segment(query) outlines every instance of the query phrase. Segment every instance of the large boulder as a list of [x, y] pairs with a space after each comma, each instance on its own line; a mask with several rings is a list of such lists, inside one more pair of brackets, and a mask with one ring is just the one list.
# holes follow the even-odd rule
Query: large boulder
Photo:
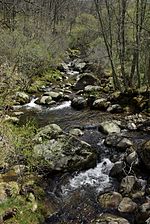
[[93, 75], [87, 74], [83, 74], [85, 75], [82, 75], [76, 83], [74, 87], [74, 90], [84, 90], [85, 87], [89, 85], [93, 85], [94, 86], [98, 84], [99, 84], [99, 80], [95, 77]]
[[127, 220], [124, 218], [117, 216], [107, 213], [103, 213], [99, 216], [101, 217], [96, 218], [93, 222], [92, 220], [92, 224], [129, 224], [128, 220]]
[[101, 195], [98, 199], [99, 202], [101, 207], [104, 208], [113, 208], [117, 209], [118, 207], [118, 206], [122, 200], [122, 197], [120, 193], [116, 192], [109, 192], [111, 193], [106, 193]]
[[101, 123], [100, 123], [99, 127], [99, 131], [101, 131], [105, 134], [118, 133], [120, 133], [121, 129], [120, 131], [120, 128], [115, 122], [111, 121], [105, 121]]
[[53, 101], [52, 102], [52, 97], [50, 96], [42, 96], [39, 103], [43, 105], [51, 105]]
[[40, 168], [46, 169], [49, 172], [54, 172], [75, 171], [73, 170], [88, 168], [95, 165], [97, 156], [96, 155], [96, 150], [92, 149], [90, 145], [85, 142], [81, 141], [72, 135], [69, 135], [61, 132], [61, 129], [57, 128], [60, 126], [55, 126], [53, 131], [52, 132], [52, 127], [51, 125], [48, 132], [46, 127], [45, 129], [44, 129], [39, 132], [35, 137], [36, 142], [39, 142], [39, 144], [36, 144], [33, 149], [33, 155], [35, 159], [35, 165], [36, 165]]
[[148, 169], [150, 169], [150, 140], [149, 140], [145, 142], [142, 146], [140, 150], [140, 155], [143, 162]]

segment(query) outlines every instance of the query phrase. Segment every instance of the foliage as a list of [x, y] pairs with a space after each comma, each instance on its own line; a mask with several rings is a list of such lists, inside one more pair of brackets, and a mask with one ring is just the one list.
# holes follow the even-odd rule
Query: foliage
[[97, 21], [94, 16], [93, 16], [89, 14], [84, 13], [77, 17], [76, 19], [76, 23], [70, 34], [70, 47], [72, 48], [76, 48], [81, 50], [81, 54], [82, 53], [86, 54], [87, 50], [90, 46], [90, 42], [94, 40], [97, 36], [98, 31], [97, 28]]

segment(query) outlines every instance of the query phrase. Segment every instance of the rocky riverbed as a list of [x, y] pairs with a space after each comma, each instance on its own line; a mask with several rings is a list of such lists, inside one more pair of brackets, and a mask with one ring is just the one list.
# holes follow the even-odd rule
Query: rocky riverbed
[[[90, 65], [78, 59], [67, 63], [63, 63], [58, 67], [63, 76], [57, 83], [39, 87], [39, 92], [34, 97], [30, 97], [28, 93], [18, 92], [14, 97], [15, 105], [13, 109], [4, 119], [20, 125], [26, 124], [28, 120], [33, 120], [37, 123], [38, 129], [33, 139], [33, 148], [32, 155], [34, 159], [34, 167], [39, 174], [38, 179], [46, 195], [45, 202], [45, 223], [82, 224], [80, 223], [91, 224], [108, 224], [137, 224], [150, 223], [150, 179], [149, 175], [150, 165], [150, 138], [149, 100], [147, 94], [141, 90], [135, 93], [131, 92], [126, 93], [114, 92], [111, 80], [111, 78], [101, 74], [101, 78], [93, 76]], [[23, 185], [16, 183], [16, 179], [20, 174], [22, 170], [29, 170], [23, 166], [19, 166], [19, 170], [15, 167], [11, 168], [13, 172], [3, 169], [1, 176], [2, 181], [1, 185], [0, 200], [2, 202], [12, 195], [17, 196], [24, 192], [28, 195], [28, 199], [33, 212], [37, 210], [38, 205], [37, 200], [38, 196], [33, 189], [33, 177]], [[16, 212], [12, 209], [9, 213], [11, 217], [15, 216]], [[2, 223], [6, 218], [5, 212], [2, 217]]]

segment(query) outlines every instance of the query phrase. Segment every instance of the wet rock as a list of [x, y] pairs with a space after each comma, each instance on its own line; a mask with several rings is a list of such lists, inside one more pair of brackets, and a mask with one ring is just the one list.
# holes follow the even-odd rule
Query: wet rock
[[124, 151], [128, 148], [132, 146], [133, 146], [133, 142], [127, 138], [122, 136], [119, 134], [110, 134], [110, 136], [109, 134], [105, 140], [105, 144], [108, 146], [116, 147], [117, 148], [121, 150], [119, 151]]
[[58, 137], [61, 133], [62, 135], [62, 130], [58, 125], [54, 124], [49, 124], [51, 125], [48, 125], [40, 129], [40, 130], [36, 135], [34, 138], [34, 142], [39, 143], [41, 143], [47, 140], [48, 140]]
[[101, 88], [102, 87], [98, 86], [89, 85], [85, 87], [84, 91], [86, 92], [90, 92], [97, 91], [101, 90]]
[[110, 121], [106, 121], [101, 123], [100, 123], [99, 127], [99, 131], [101, 131], [105, 134], [116, 133], [120, 133], [120, 131], [121, 131], [119, 126], [114, 122]]
[[86, 63], [81, 61], [80, 59], [76, 59], [72, 62], [72, 66], [75, 71], [83, 72], [86, 65]]
[[56, 68], [61, 72], [67, 72], [69, 69], [68, 63], [67, 65], [65, 62], [63, 62]]
[[80, 109], [78, 110], [86, 108], [87, 104], [87, 100], [82, 97], [77, 97], [73, 99], [71, 103], [71, 106], [76, 109]]
[[132, 122], [130, 122], [127, 124], [127, 128], [132, 131], [132, 130], [136, 130], [137, 128], [136, 124]]
[[118, 104], [114, 104], [112, 105], [111, 105], [107, 108], [107, 112], [114, 113], [119, 113], [123, 112], [123, 111], [122, 107]]
[[61, 92], [56, 92], [50, 91], [52, 92], [48, 92], [44, 93], [44, 96], [48, 96], [52, 98], [52, 100], [58, 101], [63, 97], [63, 93]]
[[124, 195], [130, 195], [128, 194], [132, 192], [130, 191], [132, 191], [134, 186], [136, 182], [136, 177], [134, 176], [127, 176], [123, 178], [120, 185], [120, 192]]
[[145, 223], [146, 220], [149, 219], [150, 215], [150, 201], [143, 203], [139, 208], [136, 216], [136, 220], [138, 224], [142, 224]]
[[67, 171], [71, 170], [82, 169], [86, 167], [90, 167], [96, 164], [96, 150], [92, 149], [90, 145], [85, 142], [81, 141], [73, 136], [72, 135], [62, 134], [58, 135], [61, 131], [62, 130], [57, 127], [56, 128], [56, 132], [54, 128], [54, 134], [51, 130], [52, 130], [50, 126], [50, 132], [47, 133], [47, 129], [44, 129], [44, 133], [46, 133], [46, 135], [41, 132], [37, 135], [36, 139], [38, 139], [42, 140], [43, 138], [47, 140], [42, 143], [43, 144], [38, 144], [34, 146], [33, 152], [35, 160], [35, 166], [37, 161], [39, 167], [46, 169], [48, 172], [59, 171]]
[[86, 86], [91, 85], [95, 86], [95, 85], [99, 84], [99, 80], [97, 78], [92, 75], [88, 74], [85, 74], [81, 76], [77, 82], [74, 87], [74, 90], [84, 90], [84, 89]]
[[15, 99], [18, 103], [22, 105], [23, 104], [29, 103], [30, 99], [28, 95], [26, 93], [22, 92], [17, 92], [15, 98]]
[[118, 206], [122, 200], [122, 197], [120, 193], [116, 192], [109, 192], [111, 193], [106, 193], [102, 195], [98, 198], [99, 203], [102, 208], [112, 208], [117, 209], [118, 207]]
[[73, 130], [72, 128], [69, 132], [69, 134], [76, 136], [82, 136], [84, 134], [83, 131], [79, 130], [81, 129], [75, 128]]
[[52, 97], [50, 96], [42, 96], [40, 100], [40, 104], [45, 105], [51, 105], [52, 103]]
[[130, 153], [126, 156], [126, 160], [129, 165], [136, 165], [140, 162], [139, 161], [138, 155], [136, 151], [132, 151], [134, 152]]
[[131, 213], [135, 211], [137, 207], [137, 204], [130, 199], [131, 198], [125, 197], [124, 197], [122, 201], [120, 203], [118, 209], [119, 212], [127, 213]]
[[150, 140], [149, 140], [145, 142], [142, 146], [140, 150], [140, 154], [142, 161], [149, 170], [150, 168]]
[[102, 214], [104, 213], [102, 213], [100, 216], [101, 217], [95, 218], [97, 219], [91, 222], [93, 224], [130, 224], [127, 219], [117, 216], [107, 213]]
[[108, 99], [102, 98], [100, 99], [98, 99], [93, 102], [92, 108], [95, 109], [102, 110], [106, 110], [107, 108], [110, 104], [111, 103], [106, 100]]
[[121, 178], [124, 174], [123, 170], [125, 166], [124, 162], [122, 161], [117, 161], [112, 168], [110, 172], [110, 176], [112, 177]]

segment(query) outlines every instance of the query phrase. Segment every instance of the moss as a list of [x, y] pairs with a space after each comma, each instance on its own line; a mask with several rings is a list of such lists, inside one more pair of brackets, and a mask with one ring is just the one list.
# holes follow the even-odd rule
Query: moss
[[3, 217], [8, 210], [16, 209], [16, 214], [11, 218], [5, 221], [6, 224], [10, 224], [11, 223], [16, 224], [14, 223], [21, 224], [36, 224], [41, 223], [44, 219], [43, 215], [42, 214], [42, 209], [43, 205], [39, 202], [37, 210], [33, 212], [32, 210], [32, 206], [33, 206], [31, 202], [28, 202], [26, 197], [22, 196], [16, 196], [18, 197], [10, 198], [6, 201], [7, 202], [1, 204], [0, 209], [0, 216], [2, 216]]

